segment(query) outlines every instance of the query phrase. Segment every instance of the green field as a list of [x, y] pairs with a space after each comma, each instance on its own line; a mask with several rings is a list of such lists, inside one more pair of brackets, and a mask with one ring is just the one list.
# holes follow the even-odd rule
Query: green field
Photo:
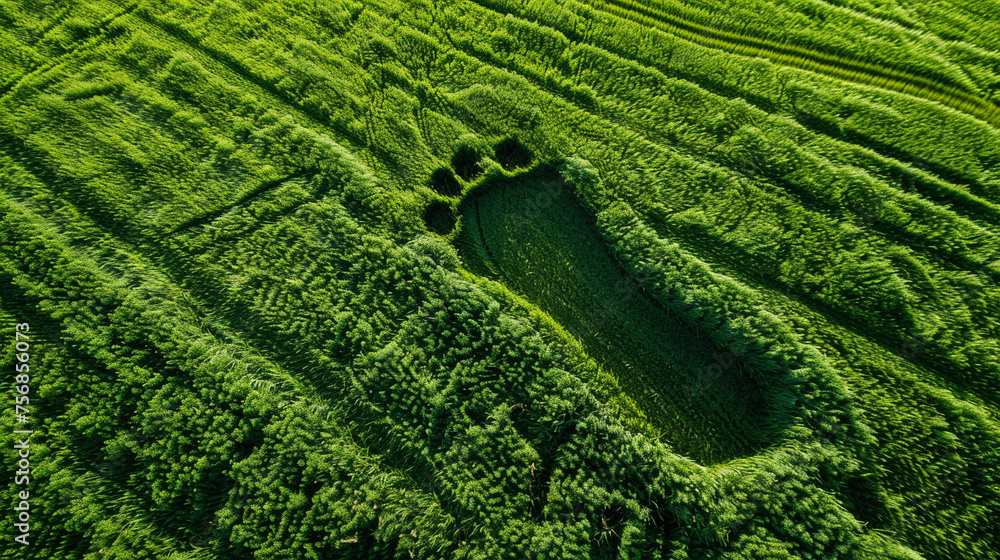
[[5, 404], [0, 558], [41, 559], [743, 559], [992, 560], [1000, 553], [1000, 3], [899, 0], [650, 0], [242, 0], [145, 2], [0, 0], [0, 356]]

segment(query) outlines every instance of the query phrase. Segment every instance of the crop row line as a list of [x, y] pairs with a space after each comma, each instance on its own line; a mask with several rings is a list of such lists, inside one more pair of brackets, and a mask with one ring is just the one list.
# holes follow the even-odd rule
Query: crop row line
[[773, 62], [845, 80], [886, 89], [940, 103], [980, 119], [1000, 128], [1000, 107], [970, 92], [901, 70], [884, 68], [862, 61], [845, 59], [811, 51], [785, 43], [750, 37], [705, 26], [631, 0], [582, 0], [597, 9], [614, 16], [641, 24], [656, 27], [690, 42], [706, 47], [719, 49], [740, 55], [765, 58]]

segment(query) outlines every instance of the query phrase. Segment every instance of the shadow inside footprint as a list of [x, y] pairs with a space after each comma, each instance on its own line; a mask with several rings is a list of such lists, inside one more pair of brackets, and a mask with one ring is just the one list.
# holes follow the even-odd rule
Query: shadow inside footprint
[[572, 188], [563, 181], [553, 165], [545, 164], [514, 177], [492, 176], [466, 194], [459, 207], [463, 223], [455, 242], [464, 262], [473, 272], [499, 281], [550, 315], [580, 342], [588, 354], [617, 377], [621, 386], [657, 427], [661, 428], [676, 451], [706, 464], [749, 455], [774, 442], [785, 425], [768, 412], [772, 390], [747, 374], [737, 354], [718, 347], [710, 338], [647, 294], [612, 256], [597, 227], [593, 214], [582, 205]]

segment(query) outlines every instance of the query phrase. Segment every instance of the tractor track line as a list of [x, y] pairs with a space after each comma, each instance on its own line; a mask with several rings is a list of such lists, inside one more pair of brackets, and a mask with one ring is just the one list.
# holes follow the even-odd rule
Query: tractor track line
[[891, 91], [937, 102], [986, 122], [996, 128], [1000, 128], [1000, 107], [993, 103], [961, 88], [945, 84], [900, 70], [887, 71], [861, 61], [842, 61], [832, 56], [813, 52], [788, 44], [778, 44], [771, 41], [740, 36], [692, 22], [639, 4], [630, 0], [582, 0], [596, 9], [609, 15], [644, 25], [651, 25], [700, 46], [722, 50], [737, 55], [765, 58], [777, 64], [826, 75], [834, 78]]

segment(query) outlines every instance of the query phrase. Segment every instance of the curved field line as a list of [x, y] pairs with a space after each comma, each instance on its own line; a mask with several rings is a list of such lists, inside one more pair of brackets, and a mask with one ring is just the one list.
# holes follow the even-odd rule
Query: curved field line
[[69, 50], [53, 58], [40, 60], [36, 66], [13, 81], [0, 88], [0, 100], [4, 99], [29, 77], [42, 74], [56, 67], [64, 60], [79, 53], [84, 52], [89, 48], [98, 44], [104, 37], [110, 26], [120, 19], [129, 15], [138, 8], [140, 3], [136, 2], [125, 7], [119, 12], [102, 21], [96, 33], [76, 44]]
[[198, 227], [212, 222], [232, 210], [248, 205], [256, 199], [273, 190], [293, 180], [307, 176], [310, 173], [303, 171], [297, 171], [281, 178], [265, 182], [243, 194], [238, 200], [202, 215], [190, 218], [178, 226], [170, 233], [171, 235], [181, 233], [189, 229]]
[[683, 39], [702, 46], [719, 49], [739, 55], [761, 57], [776, 63], [823, 74], [839, 79], [882, 88], [940, 103], [980, 119], [996, 127], [1000, 127], [1000, 107], [977, 95], [954, 86], [942, 84], [931, 79], [895, 69], [883, 68], [862, 61], [850, 60], [814, 52], [790, 44], [749, 37], [709, 27], [630, 0], [581, 0], [594, 8], [614, 16], [641, 24], [659, 28]]

